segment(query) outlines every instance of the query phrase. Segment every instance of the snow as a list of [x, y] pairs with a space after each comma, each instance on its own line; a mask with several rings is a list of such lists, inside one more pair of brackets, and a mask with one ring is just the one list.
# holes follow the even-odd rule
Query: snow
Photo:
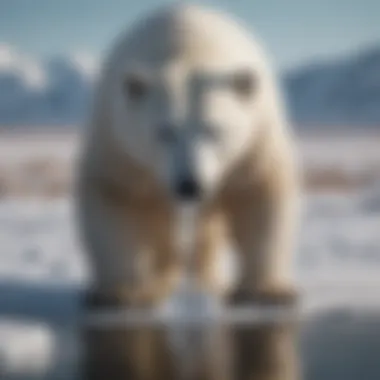
[[36, 126], [41, 125], [50, 126], [58, 124], [64, 125], [82, 122], [90, 100], [93, 83], [97, 76], [98, 60], [90, 54], [84, 51], [79, 51], [61, 56], [54, 56], [47, 59], [36, 58], [19, 51], [10, 44], [0, 44], [0, 121], [3, 129], [10, 126]]
[[90, 78], [96, 78], [94, 77], [98, 74], [99, 68], [99, 60], [97, 59], [92, 55], [83, 51], [79, 51], [72, 54], [71, 57], [72, 62], [76, 65], [78, 69], [82, 71], [84, 75]]
[[17, 373], [23, 372], [31, 376], [39, 374], [51, 366], [54, 359], [55, 340], [53, 332], [44, 325], [36, 323], [21, 323], [14, 321], [0, 320], [0, 374], [7, 376]]
[[26, 86], [35, 89], [42, 89], [46, 86], [47, 82], [46, 74], [41, 64], [36, 60], [19, 52], [12, 46], [4, 44], [0, 44], [0, 73], [4, 75], [8, 73], [18, 74]]
[[339, 132], [330, 134], [324, 133], [306, 133], [302, 135], [299, 141], [299, 145], [301, 148], [301, 164], [309, 170], [323, 168], [329, 168], [338, 169], [352, 175], [363, 175], [372, 170], [380, 170], [380, 151], [379, 147], [380, 141], [380, 137], [379, 133], [375, 132], [362, 133], [353, 131], [344, 131], [343, 133]]

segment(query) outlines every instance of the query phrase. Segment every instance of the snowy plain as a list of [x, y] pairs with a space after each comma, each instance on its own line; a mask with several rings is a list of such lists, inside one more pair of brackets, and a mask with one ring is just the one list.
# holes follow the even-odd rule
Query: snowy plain
[[[371, 380], [380, 378], [380, 366], [378, 359], [380, 346], [380, 182], [366, 187], [345, 192], [322, 192], [306, 194], [295, 262], [295, 274], [303, 295], [303, 307], [308, 312], [301, 340], [302, 360], [307, 368], [307, 380], [315, 379], [354, 380], [363, 378]], [[88, 264], [81, 251], [75, 227], [71, 197], [48, 199], [7, 197], [0, 200], [0, 380], [75, 379], [78, 360], [77, 330], [80, 313], [80, 296], [89, 278]], [[380, 167], [380, 151], [377, 139], [345, 138], [337, 136], [335, 140], [314, 138], [301, 143], [302, 163], [306, 168], [316, 165], [336, 166], [359, 176], [370, 167]], [[9, 138], [0, 140], [0, 157], [2, 163], [9, 160], [11, 165], [39, 154], [60, 155], [61, 159], [72, 159], [75, 155], [75, 139], [40, 140], [36, 139], [16, 139], [9, 145]]]

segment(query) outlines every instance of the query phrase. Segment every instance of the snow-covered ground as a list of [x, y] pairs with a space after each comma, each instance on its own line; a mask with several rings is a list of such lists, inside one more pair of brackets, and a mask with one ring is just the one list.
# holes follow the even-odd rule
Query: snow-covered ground
[[[32, 201], [9, 200], [0, 204], [0, 379], [2, 374], [14, 375], [29, 374], [25, 379], [38, 378], [51, 368], [55, 374], [64, 369], [75, 369], [76, 351], [75, 329], [79, 310], [78, 301], [78, 291], [86, 282], [88, 275], [86, 261], [80, 252], [72, 218], [71, 204], [68, 200], [44, 201]], [[366, 314], [380, 310], [380, 233], [380, 188], [375, 188], [353, 196], [331, 195], [311, 196], [305, 200], [306, 206], [296, 263], [296, 274], [304, 295], [304, 307], [313, 315], [332, 313], [343, 310]], [[349, 325], [360, 327], [360, 317], [358, 326], [350, 319]], [[311, 328], [307, 333], [318, 339]], [[352, 327], [347, 327], [348, 331], [352, 333]], [[354, 314], [349, 318], [359, 318]], [[342, 327], [339, 321], [339, 334]], [[346, 318], [341, 323], [348, 323]]]
[[[305, 205], [295, 265], [297, 279], [302, 290], [304, 308], [308, 312], [301, 340], [303, 361], [307, 366], [308, 379], [347, 380], [365, 379], [371, 380], [380, 379], [380, 366], [376, 353], [380, 352], [380, 229], [380, 186], [375, 186], [353, 193], [334, 193], [308, 194], [304, 201]], [[71, 199], [36, 200], [13, 198], [7, 198], [0, 202], [0, 379], [12, 380], [49, 379], [75, 379], [76, 366], [78, 358], [77, 325], [80, 313], [79, 296], [89, 277], [88, 265], [81, 252], [75, 230]], [[363, 155], [366, 148], [360, 148]]]

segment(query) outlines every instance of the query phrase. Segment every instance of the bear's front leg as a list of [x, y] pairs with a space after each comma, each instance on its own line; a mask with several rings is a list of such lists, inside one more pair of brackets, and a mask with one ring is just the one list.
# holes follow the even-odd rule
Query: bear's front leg
[[[141, 237], [141, 226], [136, 215], [122, 203], [116, 204], [108, 197], [92, 186], [83, 188], [79, 200], [79, 220], [85, 247], [94, 271], [93, 286], [85, 298], [84, 306], [85, 312], [94, 313], [109, 309], [144, 307], [148, 309], [158, 303], [169, 290], [174, 277], [173, 253], [166, 250], [162, 251], [151, 281], [144, 280], [138, 260], [142, 258], [146, 244], [152, 243], [148, 233], [143, 245]], [[84, 326], [82, 331], [83, 351], [83, 379], [88, 380], [101, 380], [109, 378], [113, 380], [147, 380], [176, 379], [176, 368], [166, 336], [166, 332], [154, 327], [122, 326], [111, 326]]]
[[[128, 293], [136, 284], [137, 280], [135, 263], [139, 249], [135, 235], [130, 227], [129, 217], [121, 212], [121, 207], [114, 204], [111, 199], [98, 188], [96, 183], [84, 181], [81, 185], [78, 197], [78, 221], [84, 247], [89, 259], [89, 263], [93, 270], [93, 285], [86, 295], [84, 302], [84, 312], [92, 314], [105, 309], [123, 308], [132, 306]], [[136, 354], [133, 341], [136, 333], [130, 329], [118, 328], [112, 325], [99, 327], [84, 325], [81, 334], [83, 347], [82, 368], [82, 377], [86, 380], [100, 380], [106, 378], [111, 378], [115, 380], [138, 379], [138, 370], [136, 363], [141, 362], [141, 358]]]
[[291, 273], [294, 233], [298, 210], [295, 189], [290, 178], [279, 170], [266, 179], [258, 182], [253, 186], [242, 191], [227, 202], [227, 210], [232, 241], [237, 251], [241, 276], [235, 289], [230, 298], [232, 303], [290, 304], [296, 302], [297, 295]]
[[133, 219], [124, 208], [123, 204], [119, 204], [94, 181], [87, 180], [81, 183], [77, 200], [77, 212], [79, 228], [84, 249], [88, 257], [93, 276], [93, 285], [91, 291], [92, 303], [113, 304], [129, 303], [127, 295], [138, 283], [138, 260], [142, 248], [137, 238], [136, 229], [133, 223]]
[[[82, 182], [78, 194], [78, 221], [85, 249], [89, 257], [90, 264], [93, 269], [93, 287], [92, 292], [89, 296], [94, 304], [120, 305], [142, 307], [149, 307], [161, 302], [174, 286], [178, 276], [179, 268], [174, 249], [171, 244], [168, 211], [164, 209], [154, 209], [145, 207], [124, 197], [105, 184], [100, 184], [96, 181], [87, 180]], [[148, 261], [148, 270], [141, 264]]]

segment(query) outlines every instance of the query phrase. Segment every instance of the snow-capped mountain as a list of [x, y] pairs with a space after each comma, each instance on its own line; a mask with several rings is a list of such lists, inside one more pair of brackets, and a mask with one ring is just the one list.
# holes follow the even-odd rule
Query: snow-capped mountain
[[86, 54], [78, 54], [65, 57], [59, 56], [39, 61], [31, 59], [22, 55], [8, 46], [0, 46], [0, 125], [8, 126], [19, 125], [60, 125], [77, 124], [82, 120], [89, 102], [93, 82], [96, 76], [96, 61]]
[[[8, 127], [20, 125], [37, 126], [68, 125], [80, 125], [84, 120], [97, 70], [97, 61], [84, 53], [70, 56], [59, 56], [44, 60], [36, 60], [23, 55], [6, 45], [0, 45], [0, 125]], [[380, 125], [380, 45], [337, 60], [308, 65], [283, 73], [283, 86], [288, 102], [291, 117], [299, 126], [354, 126], [363, 127]]]
[[380, 45], [356, 52], [356, 54], [333, 61], [306, 66], [288, 73], [284, 77], [284, 87], [287, 95], [292, 116], [299, 125], [314, 125], [319, 126], [323, 125], [338, 126], [380, 126]]

